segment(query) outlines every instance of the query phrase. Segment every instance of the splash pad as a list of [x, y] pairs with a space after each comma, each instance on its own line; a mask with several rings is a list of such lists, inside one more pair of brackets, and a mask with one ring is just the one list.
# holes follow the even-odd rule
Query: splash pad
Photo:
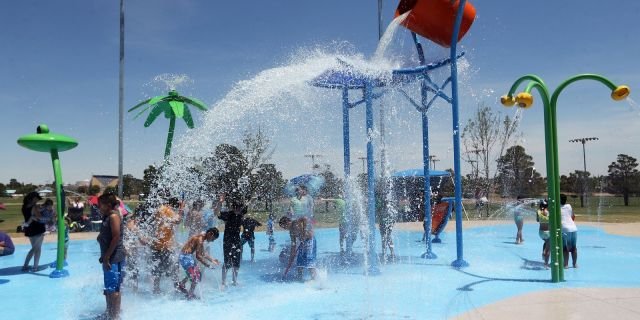
[[[328, 101], [333, 98], [329, 93], [323, 93], [312, 87], [338, 89], [342, 91], [343, 111], [342, 116], [344, 179], [345, 198], [349, 204], [347, 210], [357, 207], [356, 212], [348, 212], [347, 216], [366, 215], [366, 223], [358, 226], [367, 245], [364, 251], [364, 273], [368, 275], [379, 274], [375, 235], [376, 207], [376, 174], [374, 170], [374, 140], [378, 133], [373, 125], [374, 115], [373, 100], [392, 99], [395, 105], [399, 99], [420, 113], [421, 121], [424, 180], [424, 204], [425, 228], [431, 229], [431, 198], [429, 161], [428, 112], [432, 112], [438, 99], [452, 106], [453, 121], [455, 212], [462, 212], [461, 191], [457, 74], [458, 61], [464, 54], [456, 51], [462, 14], [451, 16], [451, 25], [441, 28], [452, 28], [448, 52], [450, 56], [428, 63], [416, 33], [410, 32], [412, 45], [417, 51], [417, 65], [407, 66], [393, 59], [386, 59], [379, 48], [373, 60], [367, 60], [356, 54], [328, 54], [321, 52], [307, 52], [286, 66], [267, 70], [250, 80], [241, 82], [224, 98], [214, 105], [205, 117], [204, 124], [177, 141], [175, 154], [167, 155], [157, 190], [169, 191], [172, 195], [188, 194], [192, 197], [208, 197], [219, 192], [208, 187], [206, 173], [199, 168], [202, 161], [211, 155], [211, 148], [222, 143], [229, 144], [243, 140], [238, 135], [247, 124], [266, 132], [275, 139], [289, 142], [283, 153], [308, 153], [309, 149], [332, 150], [336, 143], [332, 141], [335, 137], [326, 133], [333, 130], [317, 124], [332, 122], [336, 113], [317, 110], [326, 110]], [[353, 185], [351, 174], [350, 152], [349, 109], [364, 103], [366, 157], [367, 161], [366, 186], [363, 191]], [[463, 258], [461, 214], [456, 214], [457, 258], [450, 264], [457, 268], [469, 266]], [[437, 255], [432, 250], [430, 230], [427, 234], [426, 251], [421, 256], [428, 259], [436, 259]], [[350, 103], [349, 90], [362, 90], [362, 100]], [[442, 71], [444, 78], [439, 84], [431, 74], [435, 71]], [[411, 121], [412, 116], [399, 109], [395, 112]], [[249, 179], [243, 176], [238, 178], [238, 187], [233, 191], [243, 193], [240, 179]], [[161, 201], [159, 196], [152, 193], [150, 203]], [[402, 18], [413, 16], [413, 10], [405, 13]], [[418, 89], [419, 97], [413, 97], [414, 88]], [[450, 95], [445, 92], [448, 86], [452, 87]], [[465, 1], [459, 1], [460, 9], [465, 5]], [[451, 12], [455, 13], [458, 8], [456, 3]], [[199, 190], [209, 190], [202, 195]]]

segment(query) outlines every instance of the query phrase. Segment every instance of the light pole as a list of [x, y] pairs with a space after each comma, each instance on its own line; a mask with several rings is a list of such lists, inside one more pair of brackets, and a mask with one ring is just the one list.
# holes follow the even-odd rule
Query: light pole
[[362, 172], [365, 173], [366, 173], [366, 159], [368, 158], [364, 157], [358, 157], [359, 160], [362, 160]]
[[124, 41], [125, 31], [124, 0], [120, 0], [120, 18], [119, 58], [119, 109], [118, 122], [119, 120], [118, 129], [118, 186], [117, 190], [119, 198], [123, 198], [123, 135], [124, 101]]
[[441, 160], [437, 159], [436, 160], [436, 155], [429, 155], [429, 160], [432, 164], [432, 169], [435, 170], [435, 163]]
[[[507, 95], [501, 97], [501, 103], [505, 106], [509, 107], [516, 104], [522, 108], [530, 108], [533, 104], [533, 97], [530, 92], [535, 88], [541, 96], [544, 108], [545, 146], [546, 153], [548, 201], [550, 216], [549, 222], [550, 226], [551, 267], [552, 282], [564, 281], [563, 256], [561, 248], [562, 244], [560, 212], [560, 184], [558, 156], [556, 106], [559, 95], [569, 84], [581, 80], [595, 80], [607, 86], [611, 91], [611, 98], [617, 101], [625, 99], [630, 92], [629, 86], [617, 86], [612, 82], [602, 76], [594, 74], [582, 74], [571, 77], [560, 84], [551, 95], [547, 87], [541, 78], [535, 75], [530, 74], [521, 77], [514, 82]], [[524, 91], [515, 95], [514, 94], [519, 85], [525, 81], [529, 81]]]
[[311, 172], [312, 170], [312, 173], [315, 168], [315, 158], [317, 157], [321, 157], [324, 155], [318, 154], [308, 154], [304, 155], [304, 157], [309, 158], [311, 158], [312, 162]]
[[578, 138], [570, 140], [568, 141], [574, 143], [578, 142], [582, 143], [583, 157], [583, 169], [584, 167], [583, 175], [581, 203], [581, 207], [584, 207], [584, 203], [587, 196], [587, 192], [586, 188], [587, 184], [587, 175], [586, 158], [585, 145], [587, 141], [595, 141], [600, 139], [596, 137], [586, 137], [582, 138]]

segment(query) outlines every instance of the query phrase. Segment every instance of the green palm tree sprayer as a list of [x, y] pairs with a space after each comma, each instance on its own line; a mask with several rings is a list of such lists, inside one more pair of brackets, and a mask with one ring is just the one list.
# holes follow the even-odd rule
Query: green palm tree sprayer
[[166, 96], [158, 96], [145, 100], [128, 110], [128, 112], [131, 112], [145, 105], [146, 105], [134, 118], [134, 119], [150, 109], [149, 114], [144, 124], [145, 127], [149, 127], [158, 117], [163, 112], [165, 117], [171, 121], [170, 122], [165, 151], [165, 159], [169, 157], [175, 128], [176, 118], [182, 118], [190, 129], [194, 128], [194, 122], [190, 111], [188, 105], [194, 106], [202, 111], [206, 111], [207, 107], [204, 103], [194, 98], [182, 96], [175, 90], [170, 90]]
[[30, 150], [42, 152], [49, 152], [51, 156], [55, 180], [56, 204], [57, 219], [58, 239], [56, 269], [50, 275], [51, 278], [58, 278], [65, 277], [69, 275], [68, 271], [63, 269], [64, 265], [64, 253], [65, 229], [63, 207], [64, 200], [62, 197], [63, 186], [60, 162], [58, 153], [75, 148], [79, 144], [76, 140], [70, 137], [58, 134], [49, 133], [48, 125], [42, 124], [37, 127], [37, 133], [23, 136], [18, 139], [18, 144]]

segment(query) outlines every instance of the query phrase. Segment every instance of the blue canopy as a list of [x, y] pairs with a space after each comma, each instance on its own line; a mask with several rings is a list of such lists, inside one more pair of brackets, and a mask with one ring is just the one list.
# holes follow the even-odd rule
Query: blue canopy
[[373, 76], [365, 74], [354, 67], [340, 60], [341, 64], [341, 68], [335, 69], [330, 69], [324, 72], [309, 82], [312, 86], [328, 88], [338, 88], [359, 89], [363, 88], [368, 84], [374, 87], [382, 87], [386, 85], [385, 81], [382, 79], [373, 77]]
[[[310, 85], [318, 87], [333, 88], [363, 89], [368, 84], [374, 87], [383, 87], [387, 85], [389, 81], [396, 83], [406, 83], [414, 81], [419, 77], [430, 71], [447, 65], [451, 63], [451, 58], [445, 58], [428, 64], [411, 68], [398, 69], [392, 71], [392, 79], [379, 78], [365, 74], [352, 65], [342, 60], [338, 59], [341, 67], [327, 70], [312, 80], [310, 81]], [[455, 57], [458, 59], [464, 56], [464, 51]]]
[[[424, 172], [422, 168], [418, 168], [420, 169], [410, 169], [394, 172], [391, 176], [395, 178], [410, 177], [424, 177]], [[446, 171], [435, 170], [431, 170], [429, 171], [430, 177], [449, 177], [450, 173]]]
[[306, 187], [308, 192], [311, 196], [315, 196], [320, 190], [324, 184], [325, 180], [323, 176], [312, 174], [304, 174], [299, 176], [295, 177], [288, 181], [284, 189], [285, 193], [289, 196], [295, 196], [295, 190], [298, 186], [302, 185]]

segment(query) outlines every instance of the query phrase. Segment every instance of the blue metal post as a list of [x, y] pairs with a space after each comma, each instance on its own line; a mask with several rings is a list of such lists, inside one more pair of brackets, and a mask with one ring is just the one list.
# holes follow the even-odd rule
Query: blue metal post
[[[350, 183], [351, 185], [350, 176], [350, 151], [349, 118], [349, 110], [348, 89], [346, 86], [342, 88], [343, 116], [343, 150], [344, 168], [343, 166], [345, 180], [344, 183], [345, 210], [344, 214], [347, 218], [347, 226], [348, 230], [352, 230], [352, 226], [353, 222], [351, 208]], [[346, 239], [346, 252], [348, 256], [352, 254], [352, 245], [353, 241], [351, 238], [351, 232], [347, 232]]]
[[[424, 228], [426, 233], [425, 237], [426, 243], [426, 251], [422, 256], [422, 258], [431, 259], [436, 259], [437, 255], [432, 252], [431, 229], [432, 229], [431, 200], [430, 168], [429, 167], [429, 145], [428, 122], [427, 111], [426, 109], [421, 112], [422, 120], [423, 148], [423, 159], [424, 181]], [[423, 95], [423, 99], [426, 99], [426, 90], [422, 90]]]
[[470, 266], [463, 258], [462, 218], [462, 199], [461, 168], [459, 116], [458, 97], [457, 66], [456, 52], [459, 32], [464, 7], [467, 0], [460, 0], [455, 22], [450, 51], [451, 66], [452, 106], [453, 138], [454, 153], [455, 197], [456, 231], [457, 259], [450, 264], [454, 267], [459, 268]]
[[369, 235], [368, 240], [368, 267], [367, 274], [379, 274], [377, 252], [376, 254], [375, 245], [376, 232], [375, 223], [376, 206], [375, 199], [375, 185], [374, 162], [373, 128], [373, 112], [372, 99], [373, 89], [371, 83], [367, 82], [363, 90], [366, 108], [367, 151], [367, 171], [368, 199], [367, 203], [368, 213]]

